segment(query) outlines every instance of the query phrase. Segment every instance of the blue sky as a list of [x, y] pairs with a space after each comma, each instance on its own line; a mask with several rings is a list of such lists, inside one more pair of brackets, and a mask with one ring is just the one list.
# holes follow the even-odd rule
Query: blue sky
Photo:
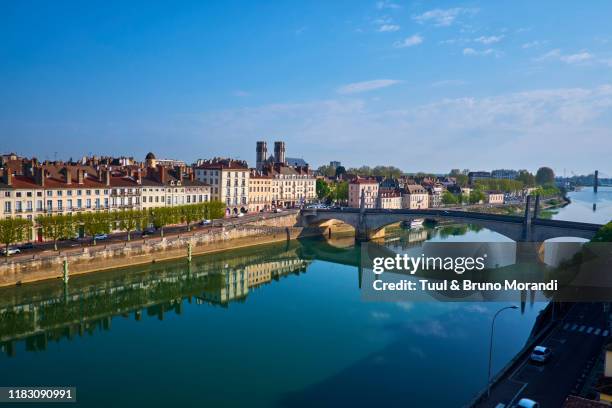
[[179, 158], [187, 161], [220, 155], [237, 157], [253, 163], [255, 140], [286, 140], [288, 156], [303, 157], [314, 166], [338, 159], [348, 166], [367, 164], [396, 165], [407, 171], [447, 171], [453, 168], [487, 169], [503, 167], [536, 169], [541, 165], [550, 165], [558, 171], [590, 172], [596, 167], [610, 175], [612, 136], [612, 29], [609, 24], [612, 2], [594, 1], [587, 5], [551, 2], [315, 1], [51, 2], [3, 1], [0, 16], [0, 152], [14, 151], [44, 159], [79, 157], [87, 152], [140, 157], [153, 150], [158, 157]]

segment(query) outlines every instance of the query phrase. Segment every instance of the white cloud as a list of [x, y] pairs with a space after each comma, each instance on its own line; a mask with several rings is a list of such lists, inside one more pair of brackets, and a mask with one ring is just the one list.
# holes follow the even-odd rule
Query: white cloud
[[479, 9], [467, 8], [458, 8], [442, 9], [435, 9], [427, 11], [419, 15], [412, 16], [414, 20], [420, 23], [432, 23], [437, 26], [449, 26], [453, 24], [459, 15], [472, 15], [476, 13]]
[[422, 36], [416, 34], [399, 41], [398, 41], [394, 43], [394, 47], [399, 48], [403, 48], [415, 46], [421, 44], [424, 40]]
[[593, 60], [594, 56], [590, 53], [586, 51], [582, 51], [578, 53], [572, 54], [563, 54], [560, 49], [554, 49], [547, 52], [536, 59], [536, 61], [558, 60], [564, 62], [568, 64], [579, 64], [588, 62]]
[[378, 30], [380, 32], [394, 32], [399, 30], [400, 28], [400, 26], [399, 25], [389, 24], [385, 24], [381, 26], [380, 26]]
[[399, 9], [402, 7], [401, 6], [389, 0], [385, 0], [381, 1], [378, 1], [376, 5], [376, 8], [381, 10], [384, 9]]
[[473, 40], [476, 42], [487, 45], [490, 44], [496, 43], [502, 40], [505, 37], [502, 35], [500, 36], [482, 36], [475, 39]]
[[500, 51], [493, 49], [490, 48], [482, 50], [476, 50], [473, 48], [464, 48], [462, 52], [464, 56], [487, 56], [491, 55], [492, 56], [499, 57], [503, 54]]
[[398, 80], [388, 79], [378, 79], [374, 80], [352, 83], [341, 86], [336, 91], [341, 94], [352, 94], [371, 91], [374, 90], [384, 88], [401, 83], [402, 81]]
[[[357, 94], [337, 99], [266, 105], [223, 110], [144, 122], [138, 128], [138, 133], [145, 135], [182, 134], [190, 150], [170, 151], [176, 155], [184, 154], [189, 160], [203, 148], [210, 156], [231, 154], [250, 161], [254, 159], [253, 146], [243, 142], [271, 134], [282, 134], [290, 151], [305, 157], [314, 167], [339, 156], [348, 167], [364, 164], [395, 165], [407, 171], [447, 171], [451, 168], [497, 168], [502, 160], [505, 166], [535, 170], [543, 164], [560, 171], [570, 161], [575, 172], [585, 172], [608, 163], [611, 144], [609, 135], [612, 125], [612, 84], [589, 88], [538, 89], [479, 97], [470, 96], [468, 87], [463, 97], [443, 98], [425, 104], [398, 102], [393, 105], [376, 103]], [[410, 149], [404, 141], [419, 137], [419, 150]], [[126, 129], [117, 129], [117, 141]], [[436, 161], [431, 160], [432, 151], [436, 153]], [[410, 160], [405, 159], [410, 152]]]
[[564, 55], [560, 57], [561, 61], [571, 64], [580, 63], [588, 61], [592, 59], [593, 55], [587, 52], [580, 52], [580, 53], [568, 55]]
[[536, 40], [522, 44], [521, 48], [526, 49], [535, 48], [543, 45], [546, 44], [546, 41], [541, 41]]

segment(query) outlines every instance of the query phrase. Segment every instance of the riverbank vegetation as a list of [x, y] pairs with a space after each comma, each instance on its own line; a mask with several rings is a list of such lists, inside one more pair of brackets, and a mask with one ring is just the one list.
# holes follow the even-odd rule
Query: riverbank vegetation
[[[133, 210], [82, 212], [75, 215], [69, 214], [44, 215], [36, 218], [34, 226], [46, 240], [53, 241], [55, 250], [58, 250], [57, 241], [76, 238], [82, 235], [91, 237], [95, 246], [96, 237], [114, 231], [121, 231], [126, 232], [126, 239], [130, 240], [132, 231], [143, 231], [151, 227], [160, 230], [163, 237], [163, 227], [170, 225], [184, 224], [190, 231], [192, 223], [204, 219], [216, 219], [223, 218], [225, 211], [225, 205], [219, 201], [208, 202], [170, 207], [162, 207], [143, 210]], [[33, 225], [31, 221], [20, 218], [7, 218], [0, 220], [0, 242], [6, 247], [5, 254], [9, 255], [8, 249], [10, 245], [27, 240]]]

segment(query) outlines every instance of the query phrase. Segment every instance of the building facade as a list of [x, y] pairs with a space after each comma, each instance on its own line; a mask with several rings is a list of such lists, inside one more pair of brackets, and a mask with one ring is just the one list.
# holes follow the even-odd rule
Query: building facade
[[355, 178], [349, 182], [348, 195], [348, 206], [358, 208], [360, 207], [362, 193], [364, 196], [365, 201], [364, 204], [365, 208], [376, 208], [379, 191], [379, 184], [377, 180], [368, 178]]

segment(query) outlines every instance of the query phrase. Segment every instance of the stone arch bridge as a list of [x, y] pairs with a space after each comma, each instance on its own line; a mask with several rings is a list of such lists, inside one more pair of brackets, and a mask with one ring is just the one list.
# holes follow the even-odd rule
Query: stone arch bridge
[[[363, 241], [384, 237], [386, 226], [415, 219], [429, 219], [439, 221], [443, 220], [452, 221], [457, 223], [477, 225], [505, 236], [516, 242], [542, 242], [551, 238], [566, 237], [573, 237], [591, 239], [602, 225], [578, 222], [540, 219], [532, 215], [528, 205], [524, 217], [471, 212], [455, 210], [431, 209], [414, 210], [402, 209], [375, 209], [353, 208], [331, 209], [306, 209], [301, 211], [301, 221], [303, 226], [317, 226], [332, 220], [338, 220], [354, 227], [357, 239]], [[537, 215], [537, 202], [535, 212]]]

